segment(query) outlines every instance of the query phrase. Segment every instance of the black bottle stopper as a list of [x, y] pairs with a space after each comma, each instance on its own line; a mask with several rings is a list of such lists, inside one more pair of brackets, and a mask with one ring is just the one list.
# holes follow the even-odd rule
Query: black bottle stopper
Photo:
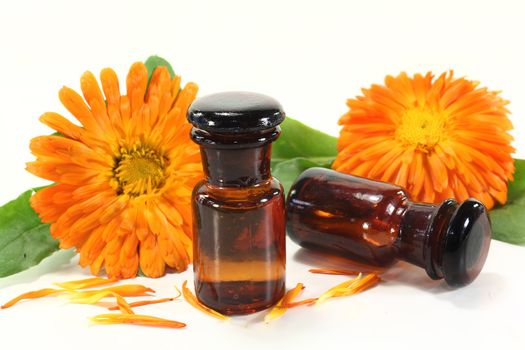
[[[443, 248], [441, 257], [442, 263], [441, 268], [443, 277], [448, 285], [456, 287], [466, 285], [472, 282], [479, 274], [484, 264], [487, 257], [491, 238], [491, 223], [485, 206], [480, 202], [474, 199], [468, 199], [455, 208], [454, 212], [448, 224], [443, 242]], [[444, 203], [453, 202], [449, 205], [453, 206], [454, 200], [449, 200]], [[431, 275], [436, 271], [432, 272], [427, 271]]]
[[285, 114], [279, 102], [272, 98], [262, 94], [247, 92], [224, 92], [205, 96], [195, 101], [190, 107], [188, 113], [188, 121], [196, 128], [208, 132], [229, 134], [248, 133], [261, 131], [277, 127], [285, 119]]

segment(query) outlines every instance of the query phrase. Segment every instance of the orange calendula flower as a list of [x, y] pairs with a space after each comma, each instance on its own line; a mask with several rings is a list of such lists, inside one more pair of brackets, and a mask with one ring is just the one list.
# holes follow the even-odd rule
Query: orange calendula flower
[[386, 76], [384, 85], [374, 85], [370, 88], [362, 90], [363, 96], [348, 100], [349, 112], [342, 116], [339, 122], [343, 126], [338, 143], [338, 154], [333, 166], [335, 170], [386, 182], [391, 182], [406, 188], [414, 200], [424, 202], [439, 202], [449, 198], [464, 200], [472, 196], [482, 201], [489, 209], [496, 203], [505, 204], [507, 197], [507, 182], [512, 179], [514, 164], [511, 154], [515, 150], [510, 144], [513, 139], [508, 132], [513, 127], [508, 117], [509, 112], [505, 106], [509, 103], [494, 92], [478, 87], [478, 83], [461, 78], [454, 78], [451, 72], [440, 75], [436, 80], [431, 73], [410, 77], [403, 73], [396, 77]]
[[57, 113], [46, 113], [39, 119], [62, 135], [34, 137], [30, 146], [37, 159], [26, 166], [29, 172], [57, 183], [38, 192], [31, 198], [31, 204], [44, 222], [51, 224], [51, 233], [65, 250], [74, 246], [79, 252], [81, 266], [90, 266], [92, 273], [97, 275], [103, 267], [110, 278], [130, 278], [136, 276], [139, 267], [148, 277], [158, 277], [163, 275], [167, 266], [178, 271], [185, 271], [192, 257], [190, 196], [194, 185], [203, 176], [198, 146], [191, 141], [189, 135], [191, 127], [186, 120], [186, 113], [197, 92], [197, 86], [191, 82], [181, 89], [180, 77], [171, 78], [166, 67], [156, 67], [148, 84], [148, 71], [143, 63], [136, 63], [131, 66], [126, 82], [126, 95], [121, 95], [119, 82], [113, 69], [103, 69], [100, 76], [102, 89], [91, 72], [86, 72], [80, 80], [84, 98], [65, 86], [59, 93], [60, 100], [81, 125], [76, 125]]

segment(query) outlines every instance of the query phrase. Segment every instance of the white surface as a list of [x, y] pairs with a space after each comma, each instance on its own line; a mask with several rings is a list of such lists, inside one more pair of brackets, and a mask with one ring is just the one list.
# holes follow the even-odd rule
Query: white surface
[[[23, 344], [24, 348], [67, 349], [275, 349], [371, 348], [386, 349], [522, 349], [525, 339], [523, 328], [525, 317], [523, 268], [525, 261], [524, 249], [493, 240], [492, 250], [483, 272], [470, 286], [457, 290], [448, 290], [443, 282], [430, 281], [423, 270], [401, 263], [394, 267], [384, 276], [385, 282], [373, 289], [352, 297], [334, 299], [317, 306], [296, 308], [269, 324], [263, 323], [264, 312], [246, 317], [238, 317], [226, 322], [214, 319], [194, 309], [182, 300], [169, 303], [136, 308], [136, 312], [173, 319], [187, 323], [187, 328], [170, 330], [117, 325], [113, 326], [91, 325], [87, 318], [108, 311], [98, 306], [69, 304], [62, 298], [49, 298], [24, 302], [7, 310], [0, 310], [1, 349], [15, 348], [16, 344]], [[76, 264], [76, 258], [69, 262], [70, 254], [60, 253], [37, 268], [8, 279], [0, 280], [0, 303], [29, 290], [51, 287], [52, 282], [88, 277]], [[306, 286], [301, 297], [315, 297], [328, 288], [343, 281], [347, 277], [312, 274], [307, 271], [312, 266], [332, 267], [288, 240], [288, 284], [290, 288], [300, 281]], [[186, 278], [191, 282], [192, 274], [187, 271], [181, 275], [172, 274], [160, 279], [137, 278], [133, 282], [142, 283], [156, 290], [159, 297], [175, 296], [175, 285], [179, 287]]]
[[[338, 133], [337, 118], [346, 111], [345, 100], [358, 94], [360, 88], [381, 82], [384, 76], [405, 70], [410, 73], [432, 70], [437, 73], [453, 68], [457, 75], [480, 81], [491, 89], [503, 91], [502, 95], [513, 102], [509, 105], [515, 129], [517, 156], [525, 158], [525, 98], [523, 94], [525, 55], [521, 37], [525, 30], [525, 3], [518, 1], [340, 1], [306, 2], [263, 1], [258, 3], [244, 1], [149, 1], [141, 3], [133, 1], [11, 1], [0, 4], [0, 101], [2, 108], [0, 117], [1, 203], [10, 200], [27, 188], [45, 183], [24, 171], [24, 163], [32, 159], [28, 149], [29, 138], [50, 132], [36, 120], [45, 111], [65, 112], [56, 95], [63, 84], [78, 89], [80, 73], [88, 69], [96, 74], [105, 66], [115, 67], [122, 81], [132, 62], [156, 53], [170, 60], [176, 72], [200, 85], [202, 94], [226, 90], [252, 90], [269, 94], [279, 99], [290, 116], [334, 135]], [[461, 290], [449, 291], [425, 278], [424, 272], [413, 268], [396, 268], [389, 272], [386, 283], [359, 296], [328, 302], [320, 307], [296, 309], [270, 325], [258, 323], [261, 316], [237, 319], [225, 323], [209, 318], [182, 302], [147, 307], [144, 312], [188, 322], [188, 329], [166, 330], [112, 326], [89, 326], [86, 318], [101, 311], [92, 306], [68, 305], [61, 299], [48, 299], [25, 303], [11, 309], [0, 311], [0, 348], [54, 348], [58, 349], [153, 348], [182, 349], [207, 346], [211, 349], [268, 348], [372, 347], [409, 349], [418, 348], [523, 348], [524, 303], [525, 287], [522, 268], [525, 264], [525, 248], [494, 242], [484, 272], [474, 284]], [[83, 277], [83, 272], [62, 253], [34, 269], [15, 277], [0, 280], [0, 303], [24, 291], [48, 286], [51, 282]], [[312, 296], [340, 281], [342, 277], [310, 275], [304, 262], [295, 260], [296, 245], [289, 243], [288, 286], [302, 281], [306, 284], [305, 297]], [[158, 289], [159, 296], [173, 295], [173, 286], [192, 276], [188, 273], [143, 282]]]

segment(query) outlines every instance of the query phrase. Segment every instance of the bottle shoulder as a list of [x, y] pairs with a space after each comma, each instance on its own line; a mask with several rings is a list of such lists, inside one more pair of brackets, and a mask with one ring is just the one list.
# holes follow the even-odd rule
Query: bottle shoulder
[[370, 179], [325, 168], [318, 167], [307, 168], [296, 180], [296, 184], [298, 182], [313, 181], [322, 184], [330, 185], [331, 184], [343, 184], [351, 188], [354, 187], [368, 189], [375, 191], [403, 192], [406, 196], [406, 191], [403, 187], [390, 183]]
[[382, 204], [391, 204], [390, 209], [394, 206], [400, 205], [410, 199], [406, 191], [401, 187], [393, 184], [376, 181], [348, 174], [337, 172], [329, 169], [313, 167], [306, 170], [298, 177], [292, 186], [288, 200], [293, 202], [297, 197], [300, 202], [309, 201], [313, 205], [328, 205], [343, 209], [350, 205], [355, 210], [356, 206], [375, 207]]
[[284, 191], [280, 182], [273, 177], [267, 181], [250, 187], [220, 187], [211, 185], [204, 179], [196, 185], [193, 192], [193, 199], [197, 204], [214, 207], [214, 208], [247, 209], [264, 206], [276, 203], [280, 203], [284, 208]]

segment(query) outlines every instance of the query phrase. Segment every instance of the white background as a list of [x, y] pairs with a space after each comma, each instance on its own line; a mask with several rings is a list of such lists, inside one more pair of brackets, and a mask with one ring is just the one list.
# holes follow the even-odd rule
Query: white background
[[[79, 89], [79, 77], [86, 69], [98, 74], [103, 67], [112, 66], [123, 80], [130, 64], [156, 53], [167, 58], [184, 81], [195, 81], [201, 86], [200, 95], [227, 90], [252, 90], [272, 95], [281, 101], [288, 114], [316, 128], [337, 136], [337, 119], [346, 111], [345, 100], [359, 94], [360, 88], [381, 82], [386, 74], [455, 70], [456, 76], [466, 76], [494, 90], [503, 90], [502, 96], [510, 101], [517, 157], [525, 157], [525, 94], [525, 52], [522, 45], [525, 28], [525, 3], [518, 1], [287, 1], [84, 1], [3, 1], [0, 6], [0, 203], [6, 202], [28, 188], [45, 183], [24, 171], [24, 163], [33, 159], [28, 150], [29, 138], [51, 132], [36, 120], [45, 111], [65, 112], [56, 95], [62, 84]], [[377, 347], [408, 348], [523, 348], [525, 318], [523, 268], [525, 261], [525, 249], [494, 241], [486, 268], [474, 285], [453, 292], [426, 279], [424, 272], [401, 264], [388, 273], [384, 284], [366, 293], [348, 299], [331, 301], [319, 307], [296, 309], [270, 325], [260, 323], [261, 315], [238, 319], [225, 323], [209, 318], [181, 302], [149, 307], [144, 312], [188, 322], [188, 329], [170, 330], [120, 326], [90, 326], [86, 318], [102, 311], [94, 306], [67, 305], [63, 300], [49, 299], [28, 303], [0, 312], [0, 348], [48, 348], [67, 349], [146, 348], [179, 349], [207, 347], [211, 349], [264, 348]], [[0, 279], [0, 304], [21, 292], [48, 286], [50, 282], [86, 276], [68, 253], [60, 253], [37, 268], [8, 279]], [[300, 281], [306, 284], [305, 297], [314, 296], [343, 278], [307, 274], [308, 266], [322, 264], [289, 242], [288, 287]], [[173, 286], [192, 276], [188, 273], [143, 282], [155, 287], [161, 296], [173, 295]]]

